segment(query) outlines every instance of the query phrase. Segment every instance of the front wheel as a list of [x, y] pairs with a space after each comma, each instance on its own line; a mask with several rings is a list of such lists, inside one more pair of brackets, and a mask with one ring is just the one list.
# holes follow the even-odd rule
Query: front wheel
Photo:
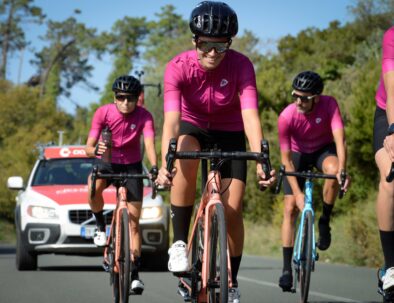
[[212, 303], [228, 303], [228, 279], [227, 244], [227, 232], [225, 218], [224, 209], [222, 204], [217, 204], [212, 208], [211, 219], [211, 227], [210, 232], [208, 262], [209, 262], [209, 268], [208, 287], [207, 287], [209, 302]]
[[313, 233], [313, 218], [312, 213], [309, 211], [305, 213], [303, 228], [301, 238], [302, 236], [301, 249], [301, 255], [299, 275], [300, 286], [301, 298], [301, 303], [307, 303], [309, 291], [311, 270], [312, 270], [312, 265], [313, 259], [312, 261]]
[[130, 285], [130, 271], [131, 273], [130, 267], [131, 265], [129, 229], [129, 222], [127, 209], [123, 209], [122, 212], [120, 225], [121, 233], [118, 238], [120, 240], [120, 244], [119, 249], [120, 249], [119, 256], [119, 290], [122, 303], [128, 303], [129, 299]]

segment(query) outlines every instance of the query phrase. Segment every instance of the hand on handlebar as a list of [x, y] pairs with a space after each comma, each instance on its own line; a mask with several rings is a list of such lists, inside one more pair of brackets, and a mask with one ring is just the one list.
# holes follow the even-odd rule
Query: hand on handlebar
[[161, 167], [159, 171], [158, 170], [158, 175], [155, 182], [158, 185], [168, 188], [172, 186], [172, 180], [175, 175], [176, 171], [176, 168], [173, 169], [171, 174], [165, 167]]
[[270, 178], [267, 179], [261, 165], [258, 165], [257, 167], [257, 171], [258, 183], [260, 188], [265, 188], [270, 187], [275, 183], [276, 179], [276, 172], [273, 168], [270, 172]]
[[[341, 190], [345, 193], [346, 193], [351, 183], [351, 179], [349, 175], [346, 172], [342, 171], [341, 171], [336, 174], [338, 182], [338, 183], [340, 186], [340, 190]], [[345, 176], [341, 176], [344, 172]]]

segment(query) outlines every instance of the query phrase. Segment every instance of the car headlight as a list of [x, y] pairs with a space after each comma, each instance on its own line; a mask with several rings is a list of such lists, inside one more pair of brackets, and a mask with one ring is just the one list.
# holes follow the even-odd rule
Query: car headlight
[[55, 209], [54, 208], [38, 206], [28, 206], [27, 213], [32, 217], [40, 219], [54, 219], [58, 218], [58, 216]]
[[146, 207], [142, 209], [141, 218], [142, 219], [153, 219], [161, 217], [163, 212], [161, 207], [156, 206], [154, 207]]

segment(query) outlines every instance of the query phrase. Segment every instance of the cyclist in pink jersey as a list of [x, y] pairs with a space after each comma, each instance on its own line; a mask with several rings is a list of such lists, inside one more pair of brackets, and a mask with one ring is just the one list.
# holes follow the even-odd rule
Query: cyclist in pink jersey
[[[154, 125], [152, 115], [144, 108], [136, 104], [142, 93], [142, 86], [137, 78], [125, 75], [117, 78], [114, 82], [112, 88], [115, 94], [113, 103], [104, 105], [98, 108], [94, 114], [85, 149], [86, 153], [89, 157], [98, 157], [98, 163], [99, 171], [109, 173], [118, 173], [122, 172], [136, 174], [142, 174], [142, 156], [140, 142], [141, 134], [143, 134], [147, 157], [152, 167], [151, 172], [157, 171], [157, 157], [154, 142]], [[139, 231], [139, 224], [143, 195], [143, 184], [142, 179], [131, 179], [126, 182], [128, 207], [130, 213], [131, 229], [133, 245], [133, 264], [131, 290], [142, 292], [144, 288], [143, 282], [139, 279], [138, 270], [140, 265], [141, 247], [141, 239]], [[94, 199], [89, 198], [89, 204], [96, 219], [97, 227], [94, 237], [94, 243], [98, 246], [104, 246], [106, 242], [106, 228], [103, 213], [104, 203], [102, 193], [104, 189], [110, 185], [110, 181], [99, 179], [96, 182], [96, 193]], [[104, 128], [108, 129], [113, 134], [109, 142], [105, 142], [104, 134], [100, 137]], [[90, 175], [88, 181], [89, 193], [91, 186]], [[111, 159], [107, 159], [109, 151], [111, 151]]]
[[[174, 243], [169, 251], [169, 270], [173, 272], [187, 271], [189, 265], [186, 254], [186, 244], [196, 191], [196, 181], [199, 161], [191, 160], [181, 160], [176, 166], [176, 173], [167, 171], [165, 158], [170, 138], [178, 138], [178, 149], [184, 151], [192, 151], [204, 149], [215, 143], [223, 151], [246, 151], [245, 133], [247, 137], [252, 151], [260, 151], [260, 143], [263, 137], [258, 111], [258, 104], [255, 75], [252, 63], [247, 57], [230, 49], [232, 38], [236, 35], [238, 28], [237, 14], [224, 2], [205, 1], [198, 4], [191, 13], [189, 25], [193, 35], [194, 50], [184, 52], [172, 59], [167, 65], [164, 77], [164, 121], [162, 141], [162, 164], [157, 181], [163, 185], [171, 185], [171, 212], [174, 234]], [[242, 197], [245, 189], [246, 175], [246, 161], [228, 161], [221, 167], [222, 187], [228, 189], [222, 196], [227, 215], [227, 224], [230, 249], [233, 288], [229, 289], [229, 302], [239, 302], [239, 291], [237, 285], [237, 275], [241, 260], [244, 236], [242, 213]], [[274, 181], [274, 177], [267, 181], [262, 181], [264, 176], [261, 165], [257, 165], [257, 173], [260, 185], [267, 186]], [[171, 173], [175, 174], [171, 183]]]
[[[336, 174], [340, 181], [340, 172], [345, 169], [346, 159], [345, 137], [343, 123], [337, 102], [333, 97], [321, 95], [324, 86], [321, 78], [316, 72], [305, 71], [298, 74], [293, 81], [293, 87], [292, 98], [294, 102], [286, 107], [281, 113], [278, 120], [278, 128], [281, 153], [281, 160], [287, 171], [304, 171], [314, 166], [327, 174]], [[282, 225], [283, 271], [279, 281], [279, 286], [285, 291], [291, 291], [293, 281], [291, 265], [294, 245], [295, 223], [298, 211], [303, 209], [304, 203], [304, 197], [303, 188], [305, 179], [287, 176], [284, 180], [284, 216]], [[330, 246], [331, 240], [329, 221], [339, 187], [337, 180], [327, 180], [324, 185], [323, 194], [323, 211], [319, 221], [319, 233], [318, 248], [325, 251]], [[343, 186], [346, 191], [349, 182], [348, 178]]]
[[382, 69], [379, 86], [376, 95], [376, 108], [374, 120], [374, 146], [375, 160], [380, 173], [379, 189], [376, 208], [378, 224], [386, 271], [381, 272], [381, 286], [384, 292], [389, 293], [394, 300], [394, 199], [394, 182], [388, 183], [386, 177], [394, 160], [394, 60], [394, 26], [386, 31], [383, 38], [382, 49]]

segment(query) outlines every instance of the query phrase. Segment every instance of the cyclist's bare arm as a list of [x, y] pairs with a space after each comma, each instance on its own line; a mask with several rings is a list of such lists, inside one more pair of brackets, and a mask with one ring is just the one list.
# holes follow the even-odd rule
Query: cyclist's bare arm
[[[386, 105], [387, 106], [386, 111], [387, 118], [388, 120], [388, 124], [391, 125], [394, 121], [394, 71], [392, 71], [385, 73], [383, 77], [386, 91], [387, 98]], [[391, 162], [394, 162], [394, 134], [390, 134], [392, 135], [386, 137], [384, 141], [384, 147], [390, 158]]]
[[[338, 160], [338, 166], [337, 179], [340, 185], [341, 176], [340, 175], [342, 171], [346, 171], [346, 163], [347, 155], [345, 137], [345, 133], [343, 128], [339, 129], [337, 129], [333, 131], [333, 133], [334, 141], [336, 145], [336, 149]], [[341, 185], [341, 188], [346, 192], [350, 184], [350, 178], [347, 174], [345, 184]]]
[[167, 186], [171, 185], [171, 173], [167, 171], [166, 167], [167, 165], [166, 157], [167, 151], [169, 144], [171, 138], [178, 138], [179, 133], [180, 119], [181, 115], [180, 112], [171, 111], [169, 112], [165, 112], [164, 117], [164, 121], [162, 139], [161, 153], [162, 157], [161, 166], [157, 180], [157, 183], [163, 186]]
[[86, 144], [85, 149], [85, 151], [87, 156], [93, 158], [97, 156], [97, 155], [101, 155], [105, 152], [107, 148], [104, 142], [100, 141], [99, 142], [96, 138], [90, 137], [89, 137]]
[[144, 141], [146, 152], [147, 157], [149, 162], [151, 165], [152, 166], [157, 166], [157, 155], [155, 150], [154, 137], [149, 137], [145, 138], [144, 136]]
[[[251, 151], [254, 152], [261, 152], [261, 141], [263, 138], [263, 134], [259, 117], [257, 109], [243, 109], [242, 112], [242, 117], [246, 136], [247, 136]], [[269, 186], [273, 184], [275, 180], [275, 171], [272, 169], [270, 173], [271, 177], [267, 179], [260, 163], [257, 163], [256, 168], [256, 172], [259, 179], [259, 184], [265, 187]]]

